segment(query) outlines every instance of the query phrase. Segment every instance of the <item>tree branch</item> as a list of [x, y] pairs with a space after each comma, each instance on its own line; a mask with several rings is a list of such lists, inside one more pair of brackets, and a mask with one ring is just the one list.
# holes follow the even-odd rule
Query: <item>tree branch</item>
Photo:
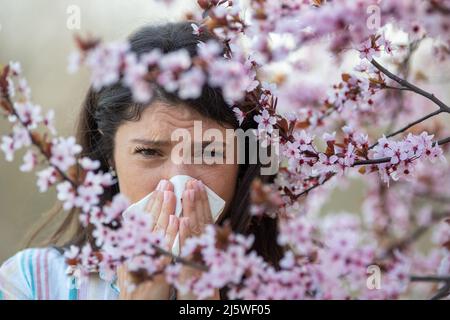
[[401, 88], [406, 88], [416, 93], [425, 97], [433, 102], [444, 112], [450, 113], [450, 108], [433, 94], [426, 91], [412, 84], [406, 80], [399, 77], [391, 72], [381, 65], [374, 59], [372, 59], [371, 62], [376, 68], [388, 77], [398, 83], [403, 87]]
[[[390, 157], [386, 157], [384, 158], [363, 160], [355, 161], [352, 167], [354, 167], [364, 165], [380, 164], [383, 163], [390, 162], [391, 158]], [[316, 184], [306, 189], [300, 193], [292, 197], [293, 201], [304, 195], [306, 195], [311, 191], [324, 184], [329, 180], [336, 175], [336, 173], [332, 173], [326, 178], [325, 178], [323, 182], [319, 183]], [[442, 145], [450, 142], [450, 137], [449, 137], [442, 139], [433, 143], [433, 147], [435, 144]]]
[[436, 283], [444, 282], [444, 285], [439, 289], [437, 293], [433, 295], [430, 299], [433, 300], [438, 300], [447, 297], [450, 293], [450, 275], [439, 276], [437, 275], [431, 275], [423, 276], [411, 275], [410, 277], [410, 281], [415, 282], [433, 282], [431, 283], [438, 282]]
[[415, 275], [411, 275], [410, 277], [410, 281], [415, 282], [450, 282], [450, 275], [442, 276], [433, 275], [421, 276]]
[[436, 222], [440, 220], [450, 216], [450, 212], [446, 212], [442, 213], [433, 213], [430, 223], [418, 227], [407, 236], [395, 242], [388, 246], [384, 253], [381, 254], [376, 260], [382, 260], [394, 254], [395, 250], [402, 249], [410, 245], [417, 240], [423, 235], [424, 235], [429, 228]]
[[[388, 162], [392, 159], [389, 157], [384, 157], [386, 158], [372, 159], [355, 161], [353, 165], [354, 166], [364, 165], [379, 164]], [[442, 145], [447, 143], [450, 142], [450, 137], [439, 140], [433, 143], [433, 146], [438, 145]]]
[[76, 182], [69, 177], [68, 175], [55, 165], [51, 164], [46, 151], [44, 150], [42, 146], [29, 129], [28, 127], [22, 120], [14, 107], [12, 103], [9, 99], [2, 98], [3, 101], [7, 104], [11, 111], [11, 114], [15, 116], [18, 120], [20, 124], [27, 132], [29, 136], [32, 143], [46, 159], [51, 167], [53, 167], [58, 173], [62, 178], [63, 180], [67, 181], [76, 189], [77, 185], [78, 186]]
[[172, 260], [176, 263], [180, 263], [202, 271], [208, 271], [209, 269], [207, 266], [200, 264], [194, 262], [189, 260], [173, 254], [173, 253], [166, 250], [158, 246], [154, 245], [153, 246], [154, 249], [161, 254], [172, 258]]

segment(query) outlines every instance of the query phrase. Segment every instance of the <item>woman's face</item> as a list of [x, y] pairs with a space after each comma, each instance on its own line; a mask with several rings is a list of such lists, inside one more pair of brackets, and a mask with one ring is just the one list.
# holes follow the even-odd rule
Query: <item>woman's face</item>
[[173, 147], [181, 141], [171, 141], [171, 136], [174, 131], [181, 128], [190, 133], [192, 154], [194, 149], [194, 143], [201, 149], [206, 147], [212, 139], [201, 141], [203, 134], [198, 134], [199, 130], [197, 126], [194, 136], [194, 121], [201, 121], [202, 132], [208, 129], [215, 129], [221, 131], [223, 139], [219, 144], [226, 143], [226, 128], [215, 121], [205, 117], [189, 107], [179, 105], [175, 106], [156, 101], [142, 112], [139, 121], [128, 121], [119, 126], [115, 136], [114, 155], [114, 164], [118, 179], [120, 190], [130, 201], [135, 202], [155, 190], [160, 180], [169, 179], [176, 175], [188, 175], [201, 181], [226, 201], [225, 212], [226, 212], [233, 197], [238, 173], [238, 164], [232, 160], [228, 165], [224, 155], [223, 164], [207, 164], [203, 162], [199, 164], [194, 164], [194, 154], [190, 163], [179, 163], [171, 157]]

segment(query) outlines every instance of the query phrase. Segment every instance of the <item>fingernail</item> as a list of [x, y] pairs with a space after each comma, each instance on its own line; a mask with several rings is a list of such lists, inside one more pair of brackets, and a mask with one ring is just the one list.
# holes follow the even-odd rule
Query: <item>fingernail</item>
[[160, 181], [157, 187], [157, 190], [164, 191], [167, 186], [168, 182], [168, 181], [164, 179]]
[[200, 180], [197, 181], [197, 186], [200, 191], [204, 191], [205, 187], [204, 189], [204, 185], [202, 181]]
[[171, 214], [170, 216], [169, 214], [169, 224], [173, 225], [175, 222], [175, 216]]
[[192, 184], [193, 189], [197, 191], [200, 191], [199, 184], [198, 186], [198, 181], [196, 180], [197, 181], [193, 181]]
[[166, 191], [168, 190], [164, 191], [164, 199], [163, 201], [167, 203], [168, 202], [169, 202], [171, 194], [171, 191]]

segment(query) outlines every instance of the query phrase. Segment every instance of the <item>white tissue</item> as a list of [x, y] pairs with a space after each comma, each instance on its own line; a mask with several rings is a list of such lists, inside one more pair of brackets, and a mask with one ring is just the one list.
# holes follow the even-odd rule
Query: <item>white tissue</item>
[[[185, 191], [186, 182], [191, 179], [193, 179], [192, 177], [185, 175], [176, 175], [168, 180], [173, 184], [174, 188], [174, 192], [176, 199], [176, 205], [175, 214], [178, 218], [182, 213], [182, 205], [181, 200], [184, 189]], [[225, 201], [215, 193], [215, 192], [205, 185], [212, 215], [213, 221], [216, 222], [223, 210], [225, 206]], [[131, 210], [139, 210], [144, 211], [146, 207], [150, 197], [153, 192], [151, 192], [143, 198], [137, 202], [129, 206], [123, 213], [123, 217], [126, 219], [127, 213]], [[177, 234], [172, 248], [172, 253], [175, 255], [179, 255], [179, 234]]]

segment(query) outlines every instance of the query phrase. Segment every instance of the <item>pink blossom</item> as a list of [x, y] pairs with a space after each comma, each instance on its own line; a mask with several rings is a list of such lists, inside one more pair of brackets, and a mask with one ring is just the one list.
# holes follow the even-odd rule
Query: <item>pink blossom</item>
[[20, 167], [20, 170], [24, 172], [29, 172], [33, 170], [36, 167], [37, 163], [37, 157], [36, 153], [31, 150], [28, 150], [25, 154], [23, 158], [23, 163]]
[[64, 138], [54, 139], [52, 143], [51, 152], [52, 154], [50, 160], [50, 164], [54, 165], [63, 171], [68, 170], [71, 166], [75, 164], [76, 162], [75, 156], [81, 152], [81, 147], [76, 142], [74, 137], [70, 137], [66, 139]]
[[305, 151], [310, 150], [308, 151], [313, 151], [311, 145], [314, 138], [314, 136], [309, 134], [304, 130], [302, 130], [299, 132], [297, 131], [293, 133], [294, 137], [299, 144], [299, 147], [301, 151]]
[[269, 133], [269, 134], [273, 132], [273, 125], [275, 125], [277, 121], [276, 117], [271, 116], [268, 110], [264, 109], [261, 113], [262, 114], [256, 115], [255, 114], [254, 119], [258, 124], [258, 130], [263, 131]]
[[49, 110], [43, 119], [43, 124], [47, 127], [51, 134], [56, 135], [56, 130], [54, 126], [54, 117], [55, 115], [54, 110]]
[[91, 160], [91, 159], [87, 157], [84, 157], [80, 159], [79, 162], [83, 169], [88, 170], [90, 171], [99, 169], [100, 167], [100, 161], [96, 160]]
[[16, 110], [21, 122], [25, 124], [29, 129], [35, 129], [39, 123], [43, 120], [41, 113], [41, 107], [27, 102], [23, 103], [16, 102], [14, 106]]
[[76, 206], [80, 208], [85, 212], [89, 212], [91, 208], [99, 204], [99, 196], [94, 187], [91, 187], [81, 186], [77, 188], [77, 196], [75, 200], [74, 201]]
[[206, 78], [203, 72], [200, 68], [194, 67], [188, 71], [183, 73], [179, 80], [179, 90], [178, 95], [183, 99], [194, 99], [199, 97], [202, 91]]
[[22, 67], [20, 63], [21, 62], [14, 61], [10, 61], [9, 64], [10, 70], [13, 76], [17, 76], [21, 75], [22, 71]]
[[197, 52], [198, 56], [202, 58], [205, 61], [209, 62], [219, 57], [222, 50], [218, 42], [213, 40], [210, 40], [206, 42], [199, 42], [197, 46]]
[[57, 182], [58, 176], [56, 169], [52, 167], [48, 167], [48, 168], [42, 170], [36, 173], [38, 178], [37, 181], [37, 185], [40, 192], [44, 192], [48, 190], [48, 188]]
[[[123, 83], [131, 89], [134, 99], [138, 102], [146, 102], [150, 100], [152, 95], [152, 90], [149, 84], [145, 79], [145, 77], [148, 71], [148, 66], [151, 62], [151, 58], [149, 55], [138, 61], [137, 55], [134, 53], [128, 53], [125, 58], [126, 67], [124, 72]], [[142, 60], [147, 60], [145, 62]]]
[[336, 155], [327, 156], [327, 155], [323, 153], [319, 153], [319, 161], [316, 163], [315, 168], [319, 174], [329, 173], [332, 172], [338, 172], [338, 168], [337, 164], [338, 158]]
[[115, 83], [119, 80], [120, 72], [120, 68], [124, 60], [126, 53], [129, 48], [129, 44], [126, 42], [113, 42], [106, 45], [101, 45], [96, 47], [87, 54], [86, 63], [90, 68], [92, 73], [91, 76], [92, 85], [97, 90], [101, 88]]
[[239, 126], [241, 126], [243, 121], [244, 121], [245, 117], [245, 113], [239, 108], [234, 106], [233, 111], [235, 115], [237, 120], [238, 120]]
[[68, 210], [72, 209], [76, 204], [75, 205], [76, 196], [75, 191], [72, 185], [67, 181], [63, 181], [56, 186], [57, 192], [57, 197], [62, 203], [63, 201], [63, 209], [67, 211]]
[[31, 138], [29, 133], [28, 130], [19, 125], [15, 125], [13, 128], [13, 135], [12, 137], [14, 141], [14, 149], [17, 150], [22, 148], [23, 147], [27, 147], [31, 145]]
[[374, 48], [373, 48], [371, 39], [369, 39], [365, 41], [358, 47], [358, 51], [360, 52], [360, 58], [363, 59], [372, 60], [374, 56], [378, 56], [378, 50]]
[[5, 159], [10, 162], [13, 161], [14, 157], [14, 153], [15, 149], [14, 144], [14, 139], [10, 136], [2, 136], [2, 142], [0, 146], [1, 151], [2, 150], [5, 155]]

